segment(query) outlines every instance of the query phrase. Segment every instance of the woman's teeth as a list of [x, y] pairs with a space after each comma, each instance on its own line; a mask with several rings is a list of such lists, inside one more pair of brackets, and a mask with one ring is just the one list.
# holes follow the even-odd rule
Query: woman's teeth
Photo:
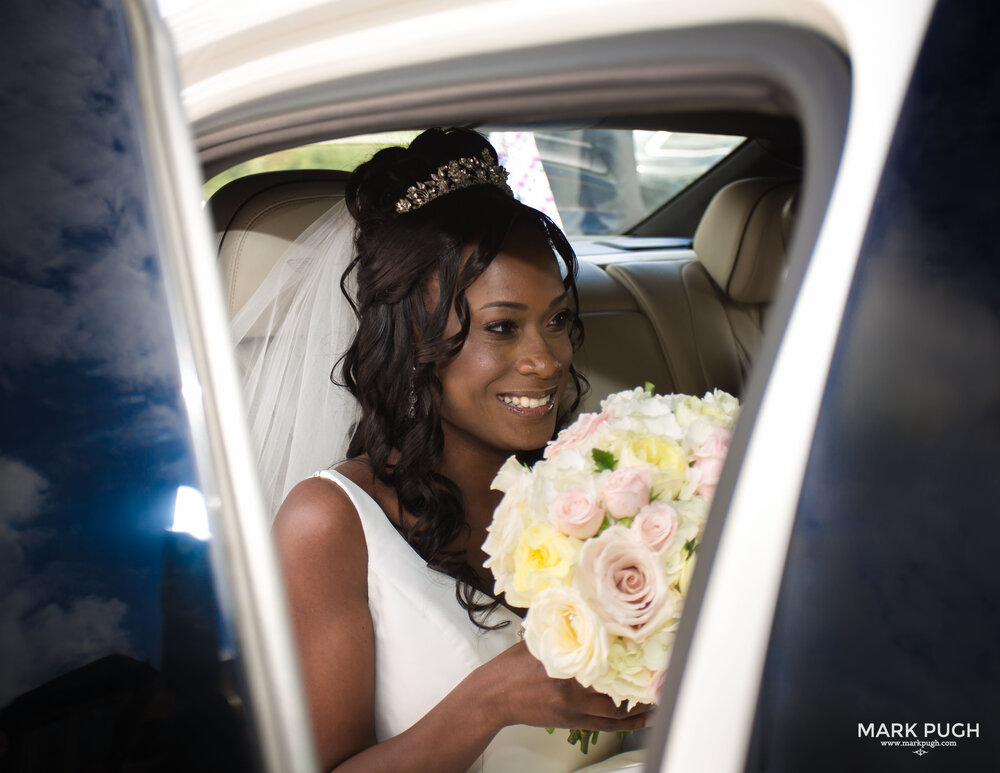
[[547, 405], [550, 399], [549, 397], [537, 398], [531, 398], [523, 396], [501, 396], [501, 400], [506, 403], [517, 407], [528, 408], [535, 408]]

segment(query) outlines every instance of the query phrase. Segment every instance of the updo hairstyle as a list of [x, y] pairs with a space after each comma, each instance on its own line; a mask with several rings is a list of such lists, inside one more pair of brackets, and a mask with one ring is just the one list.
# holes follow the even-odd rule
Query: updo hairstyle
[[[349, 444], [348, 457], [368, 456], [375, 476], [399, 495], [401, 534], [431, 566], [456, 578], [458, 599], [474, 622], [497, 603], [477, 603], [475, 590], [493, 595], [459, 554], [445, 550], [467, 526], [462, 495], [457, 485], [438, 471], [444, 442], [440, 411], [442, 389], [436, 368], [460, 352], [469, 331], [471, 320], [465, 292], [495, 258], [515, 222], [535, 229], [546, 238], [565, 265], [565, 283], [574, 312], [577, 308], [576, 257], [559, 228], [546, 215], [517, 201], [492, 184], [480, 184], [444, 194], [413, 211], [398, 214], [396, 204], [413, 184], [430, 179], [440, 166], [461, 158], [476, 158], [485, 150], [495, 162], [497, 153], [482, 135], [468, 129], [431, 129], [416, 137], [408, 148], [394, 147], [381, 150], [352, 174], [346, 188], [346, 203], [357, 224], [355, 257], [340, 283], [360, 319], [357, 335], [342, 359], [342, 380], [361, 405], [361, 418]], [[557, 427], [576, 409], [587, 382], [571, 367], [574, 398], [560, 413]], [[445, 338], [445, 327], [453, 307], [461, 324], [460, 332]], [[574, 352], [582, 342], [582, 325], [575, 314], [570, 333]], [[355, 271], [356, 299], [346, 290], [351, 272]], [[463, 266], [462, 253], [470, 243], [477, 245]], [[429, 309], [430, 284], [436, 284], [437, 300]], [[402, 523], [403, 508], [415, 517], [411, 524]]]

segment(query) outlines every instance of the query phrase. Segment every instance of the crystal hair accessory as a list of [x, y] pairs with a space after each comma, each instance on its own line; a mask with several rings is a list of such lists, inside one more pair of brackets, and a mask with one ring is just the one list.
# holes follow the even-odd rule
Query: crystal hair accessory
[[431, 176], [430, 180], [419, 182], [407, 189], [406, 195], [397, 202], [395, 208], [397, 213], [404, 213], [416, 210], [433, 200], [454, 191], [480, 184], [494, 185], [513, 198], [513, 192], [507, 183], [508, 171], [494, 162], [488, 150], [484, 149], [478, 157], [465, 157], [453, 160], [441, 166]]

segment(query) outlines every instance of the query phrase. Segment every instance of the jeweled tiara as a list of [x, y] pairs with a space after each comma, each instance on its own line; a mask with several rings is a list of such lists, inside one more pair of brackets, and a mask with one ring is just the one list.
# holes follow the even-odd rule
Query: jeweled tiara
[[508, 196], [513, 196], [512, 190], [507, 183], [508, 171], [494, 162], [488, 150], [484, 149], [477, 157], [465, 157], [453, 160], [439, 167], [429, 180], [416, 183], [408, 188], [405, 196], [397, 202], [395, 208], [398, 213], [404, 213], [416, 210], [433, 200], [450, 192], [480, 184], [490, 184], [502, 189]]

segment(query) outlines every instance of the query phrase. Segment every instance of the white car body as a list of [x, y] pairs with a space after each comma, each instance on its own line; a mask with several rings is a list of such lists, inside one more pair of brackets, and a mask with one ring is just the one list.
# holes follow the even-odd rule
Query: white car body
[[[851, 0], [714, 0], [698, 3], [589, 0], [543, 3], [520, 0], [488, 2], [322, 2], [226, 4], [209, 2], [174, 3], [160, 2], [175, 46], [186, 126], [174, 115], [174, 133], [193, 129], [195, 144], [213, 158], [205, 137], [230, 145], [230, 153], [254, 142], [249, 126], [265, 129], [281, 126], [290, 104], [286, 96], [321, 86], [329, 96], [324, 113], [337, 110], [338, 83], [366, 78], [374, 95], [386, 72], [493, 54], [516, 56], [519, 49], [593, 40], [616, 35], [729, 24], [776, 23], [812, 31], [830, 41], [850, 62], [852, 77], [848, 128], [841, 163], [820, 230], [766, 389], [728, 510], [727, 523], [708, 582], [672, 714], [661, 771], [742, 772], [786, 552], [817, 415], [867, 219], [906, 89], [934, 3], [929, 0], [898, 0], [862, 3]], [[287, 729], [272, 738], [273, 761], [283, 770], [307, 770], [313, 763], [302, 736], [291, 729], [303, 716], [293, 670], [288, 670], [288, 640], [269, 652], [264, 642], [261, 657], [276, 683], [273, 727]], [[224, 318], [216, 293], [202, 290], [190, 303], [187, 313], [206, 322], [201, 332], [209, 351], [221, 352], [229, 345], [218, 323]], [[217, 441], [229, 449], [244, 445], [236, 413], [221, 409]], [[215, 372], [216, 395], [236, 389], [233, 374], [205, 357], [198, 366]], [[188, 245], [194, 287], [208, 285], [205, 251]], [[276, 603], [276, 592], [264, 588], [254, 601], [259, 613]], [[236, 459], [230, 471], [235, 476], [247, 476], [247, 459]], [[372, 116], [354, 116], [348, 128], [361, 129]], [[311, 117], [307, 106], [294, 119], [307, 125]], [[265, 574], [252, 580], [260, 587], [274, 581]], [[259, 536], [248, 550], [263, 551]], [[185, 183], [193, 189], [194, 172]]]

